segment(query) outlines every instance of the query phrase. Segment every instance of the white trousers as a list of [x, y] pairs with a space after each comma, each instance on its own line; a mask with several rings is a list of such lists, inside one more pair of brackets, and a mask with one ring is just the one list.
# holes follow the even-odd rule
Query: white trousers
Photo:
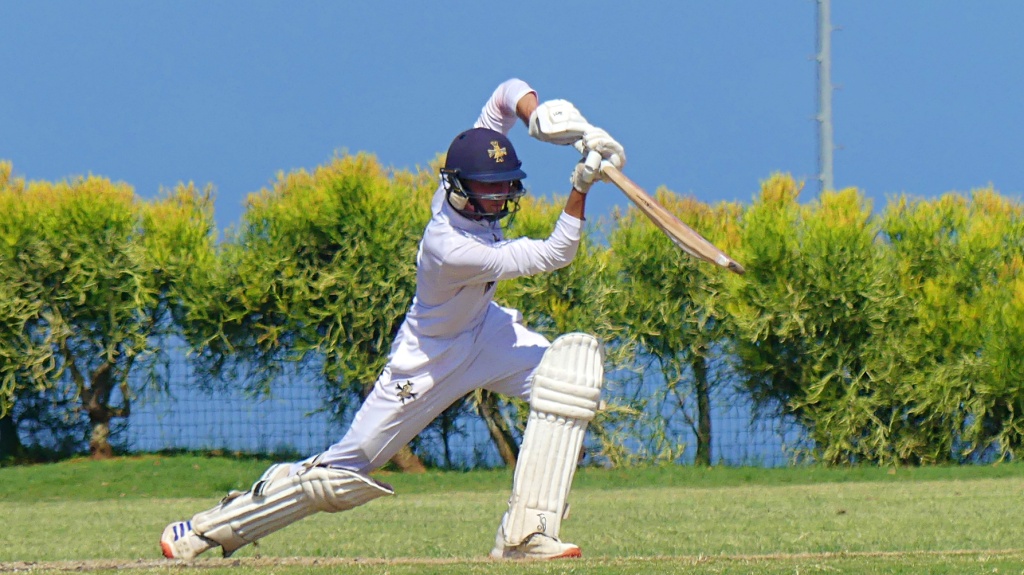
[[[427, 358], [413, 369], [403, 372], [397, 367], [410, 362], [397, 355], [402, 353], [402, 345], [395, 346], [391, 360], [357, 413], [344, 437], [318, 456], [318, 464], [341, 468], [366, 474], [382, 466], [448, 407], [471, 391], [480, 388], [529, 401], [531, 377], [550, 343], [545, 337], [524, 327], [518, 312], [491, 304], [481, 326], [466, 341], [461, 341], [438, 358]], [[293, 473], [302, 467], [300, 462], [293, 466]]]

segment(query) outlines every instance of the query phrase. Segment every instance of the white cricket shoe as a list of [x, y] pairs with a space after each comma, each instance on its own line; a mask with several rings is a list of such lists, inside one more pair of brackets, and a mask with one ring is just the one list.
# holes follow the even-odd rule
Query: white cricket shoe
[[500, 533], [490, 554], [491, 559], [516, 560], [538, 560], [582, 557], [581, 549], [574, 544], [563, 542], [556, 538], [539, 533], [535, 533], [516, 546], [506, 546]]
[[169, 524], [163, 531], [160, 542], [163, 555], [169, 559], [191, 560], [198, 555], [218, 545], [217, 543], [196, 533], [192, 530], [191, 521], [180, 521]]

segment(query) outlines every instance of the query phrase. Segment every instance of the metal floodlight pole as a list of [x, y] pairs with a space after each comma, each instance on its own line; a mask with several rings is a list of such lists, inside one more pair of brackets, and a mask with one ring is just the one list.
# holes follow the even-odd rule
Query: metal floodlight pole
[[817, 0], [818, 40], [817, 66], [818, 72], [818, 113], [817, 117], [819, 144], [819, 182], [821, 191], [834, 190], [833, 171], [833, 136], [832, 113], [831, 48], [830, 38], [832, 30], [830, 20], [830, 0]]

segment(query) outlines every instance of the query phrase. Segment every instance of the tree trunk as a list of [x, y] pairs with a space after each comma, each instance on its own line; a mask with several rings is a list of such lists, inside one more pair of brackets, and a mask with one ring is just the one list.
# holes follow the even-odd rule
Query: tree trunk
[[105, 421], [91, 421], [91, 432], [89, 444], [90, 448], [90, 455], [92, 459], [109, 459], [113, 457], [113, 450], [109, 441], [110, 429], [109, 420]]
[[490, 436], [502, 459], [507, 466], [514, 468], [518, 457], [518, 446], [512, 433], [507, 424], [506, 420], [502, 417], [498, 408], [497, 397], [494, 393], [481, 389], [476, 392], [476, 403], [480, 414], [487, 426]]
[[110, 434], [110, 422], [116, 414], [109, 404], [113, 385], [110, 363], [105, 363], [94, 372], [90, 378], [91, 386], [81, 391], [83, 407], [89, 418], [91, 432], [89, 440], [90, 456], [94, 459], [108, 459], [113, 457], [113, 449], [109, 442]]
[[0, 461], [17, 457], [22, 453], [23, 449], [17, 429], [17, 425], [10, 410], [6, 415], [0, 418]]
[[421, 460], [415, 454], [407, 444], [394, 456], [392, 457], [391, 462], [395, 464], [400, 471], [407, 473], [425, 473], [426, 469]]
[[696, 436], [697, 442], [697, 450], [695, 458], [695, 465], [702, 466], [710, 466], [712, 459], [711, 445], [712, 435], [710, 388], [708, 377], [707, 359], [699, 355], [694, 357], [691, 365], [694, 376], [694, 390], [696, 395], [698, 424]]

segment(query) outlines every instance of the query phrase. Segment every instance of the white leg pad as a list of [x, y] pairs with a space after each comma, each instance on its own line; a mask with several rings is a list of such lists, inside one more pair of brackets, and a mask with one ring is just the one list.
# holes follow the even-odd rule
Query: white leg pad
[[600, 392], [603, 381], [603, 355], [601, 346], [597, 339], [587, 334], [573, 333], [558, 337], [545, 353], [534, 374], [530, 403], [531, 408], [514, 475], [512, 496], [501, 529], [507, 546], [517, 546], [537, 532], [557, 539], [566, 506], [566, 502], [580, 454], [587, 425], [598, 409]]
[[226, 557], [240, 548], [318, 511], [331, 513], [351, 509], [378, 497], [394, 494], [392, 487], [355, 472], [324, 467], [310, 467], [295, 475], [289, 475], [290, 464], [279, 464], [270, 467], [248, 493], [232, 492], [215, 508], [196, 514], [192, 519], [192, 527], [196, 533], [220, 544]]

